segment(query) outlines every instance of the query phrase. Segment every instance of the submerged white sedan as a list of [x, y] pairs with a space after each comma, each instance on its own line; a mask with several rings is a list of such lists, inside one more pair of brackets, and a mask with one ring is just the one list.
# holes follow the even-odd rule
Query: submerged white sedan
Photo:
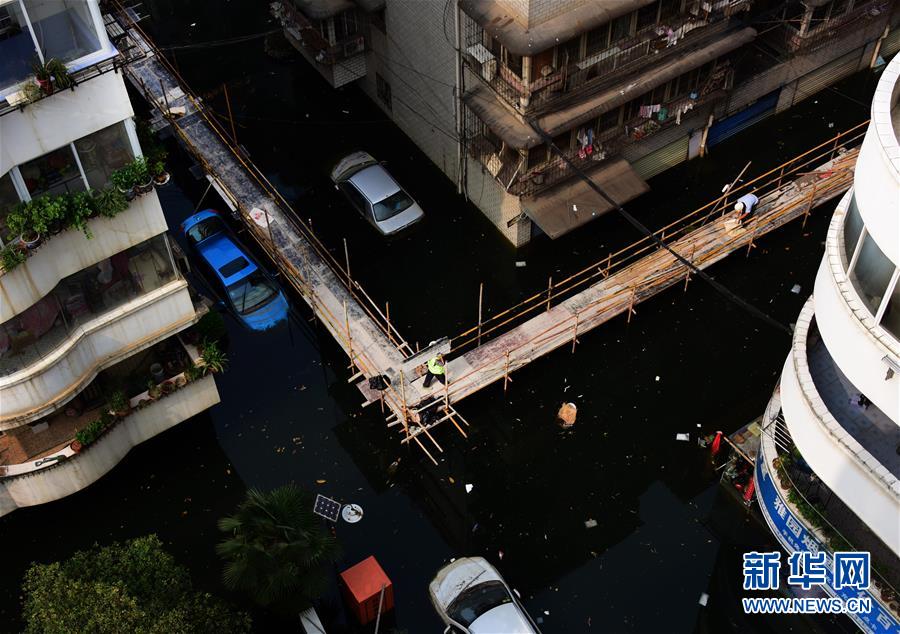
[[537, 627], [495, 568], [482, 557], [459, 558], [440, 570], [428, 587], [431, 600], [439, 615], [447, 626], [444, 632], [450, 634], [540, 634]]
[[383, 235], [393, 235], [413, 225], [424, 217], [424, 213], [419, 206], [378, 161], [365, 152], [356, 152], [341, 159], [331, 173], [331, 178], [335, 185], [348, 199], [358, 212]]

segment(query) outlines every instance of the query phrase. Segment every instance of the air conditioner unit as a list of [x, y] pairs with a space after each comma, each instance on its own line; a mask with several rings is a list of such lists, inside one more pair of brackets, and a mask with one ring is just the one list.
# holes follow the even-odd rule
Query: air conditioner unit
[[466, 51], [480, 66], [483, 79], [489, 82], [492, 81], [496, 73], [496, 60], [492, 53], [487, 48], [480, 44], [476, 44], [467, 48]]
[[365, 47], [365, 41], [363, 37], [360, 37], [345, 43], [343, 47], [343, 52], [345, 57], [349, 57], [363, 52]]

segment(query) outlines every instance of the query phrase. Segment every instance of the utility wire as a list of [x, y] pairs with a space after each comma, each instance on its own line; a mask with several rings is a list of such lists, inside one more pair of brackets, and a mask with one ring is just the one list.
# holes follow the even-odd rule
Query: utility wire
[[219, 40], [210, 41], [185, 44], [178, 44], [163, 46], [157, 46], [158, 49], [164, 51], [211, 48], [241, 43], [258, 39], [274, 34], [282, 32], [281, 28], [268, 31]]
[[775, 328], [784, 332], [790, 336], [792, 332], [789, 328], [731, 291], [678, 253], [670, 247], [608, 195], [604, 190], [586, 175], [582, 169], [574, 164], [568, 156], [559, 149], [553, 141], [552, 137], [534, 121], [529, 119], [528, 124], [543, 140], [551, 150], [559, 156], [567, 165], [571, 169], [597, 193], [614, 208], [633, 226], [659, 246], [667, 251], [681, 263], [687, 267], [699, 277], [708, 283], [718, 292], [728, 299], [754, 316]]

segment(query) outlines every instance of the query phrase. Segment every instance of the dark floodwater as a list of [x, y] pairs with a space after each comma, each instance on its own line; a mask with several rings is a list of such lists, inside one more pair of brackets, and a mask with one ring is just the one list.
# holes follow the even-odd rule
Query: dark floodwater
[[[446, 428], [438, 436], [444, 450], [437, 468], [390, 437], [377, 411], [360, 410], [360, 397], [347, 381], [346, 359], [299, 304], [291, 324], [263, 334], [250, 334], [228, 319], [230, 370], [217, 378], [222, 404], [137, 448], [103, 480], [66, 500], [0, 518], [4, 548], [0, 577], [0, 630], [18, 630], [18, 583], [28, 562], [59, 559], [84, 546], [156, 531], [202, 587], [222, 594], [215, 555], [216, 519], [232, 510], [247, 487], [271, 488], [290, 481], [365, 508], [363, 522], [336, 526], [345, 553], [340, 570], [374, 553], [395, 584], [397, 607], [387, 627], [415, 634], [441, 631], [425, 589], [434, 572], [451, 557], [480, 553], [497, 565], [547, 632], [809, 631], [812, 622], [782, 618], [747, 620], [739, 612], [741, 552], [775, 546], [767, 533], [719, 490], [706, 453], [692, 444], [675, 442], [677, 432], [733, 430], [761, 413], [783, 364], [789, 341], [695, 280], [686, 294], [675, 289], [640, 305], [630, 326], [622, 317], [583, 337], [575, 355], [562, 350], [516, 374], [507, 397], [497, 385], [465, 401], [460, 408], [472, 425], [468, 442]], [[560, 276], [637, 237], [615, 216], [606, 216], [559, 242], [539, 241], [517, 254], [355, 86], [333, 92], [302, 59], [280, 63], [265, 56], [261, 38], [235, 45], [174, 49], [180, 72], [221, 112], [226, 111], [219, 87], [227, 81], [242, 144], [339, 254], [343, 236], [350, 240], [352, 267], [373, 297], [388, 302], [399, 329], [413, 342], [457, 332], [475, 318], [478, 282], [486, 281], [486, 306], [495, 311]], [[753, 176], [866, 117], [873, 78], [866, 72], [714, 149], [710, 159], [693, 161], [652, 180], [653, 192], [627, 206], [649, 226], [658, 226], [708, 201], [751, 159]], [[804, 230], [797, 222], [762, 240], [750, 256], [736, 255], [711, 270], [717, 279], [785, 324], [793, 321], [812, 286], [832, 205], [818, 209]], [[429, 214], [425, 226], [408, 238], [385, 244], [369, 232], [331, 187], [326, 172], [335, 156], [360, 147], [383, 159]], [[156, 0], [149, 25], [161, 45], [172, 46], [226, 39], [273, 28], [262, 3]], [[189, 175], [187, 159], [176, 152], [171, 156], [176, 178], [159, 193], [171, 228], [190, 214], [206, 186]], [[562, 434], [551, 422], [562, 399], [576, 401], [580, 415], [574, 431]], [[438, 248], [454, 263], [443, 271], [423, 270], [423, 261]], [[325, 599], [325, 617], [333, 617], [339, 602], [334, 591]], [[399, 457], [402, 468], [391, 478], [386, 467]], [[399, 293], [400, 278], [420, 295]], [[257, 614], [260, 630], [279, 626]], [[702, 592], [711, 594], [707, 608], [697, 605]], [[525, 270], [513, 267], [516, 259], [528, 260]], [[212, 195], [205, 206], [222, 205]]]

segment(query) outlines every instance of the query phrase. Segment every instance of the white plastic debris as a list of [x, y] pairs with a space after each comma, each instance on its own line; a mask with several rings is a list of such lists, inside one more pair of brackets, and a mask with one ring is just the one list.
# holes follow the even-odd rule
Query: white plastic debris
[[707, 605], [709, 597], [708, 593], [703, 592], [700, 596], [699, 601], [699, 605], [704, 606], [704, 607]]
[[597, 527], [598, 523], [595, 519], [589, 519], [584, 522], [585, 527], [589, 529], [592, 528]]
[[522, 268], [526, 267], [526, 261], [516, 261], [515, 264], [516, 268]]
[[655, 376], [655, 381], [658, 382], [660, 381], [660, 376], [658, 375]]
[[550, 611], [549, 610], [545, 610], [543, 611], [544, 615], [548, 616], [550, 615]]
[[578, 209], [576, 204], [574, 204], [573, 203], [572, 208], [573, 213], [577, 213]]
[[465, 486], [466, 493], [470, 493], [473, 490], [474, 486], [474, 485], [466, 483]]
[[790, 291], [794, 294], [799, 294], [801, 291], [801, 286], [798, 284], [794, 284]]
[[689, 442], [690, 438], [689, 433], [677, 433], [676, 436], [676, 440], [681, 441]]

